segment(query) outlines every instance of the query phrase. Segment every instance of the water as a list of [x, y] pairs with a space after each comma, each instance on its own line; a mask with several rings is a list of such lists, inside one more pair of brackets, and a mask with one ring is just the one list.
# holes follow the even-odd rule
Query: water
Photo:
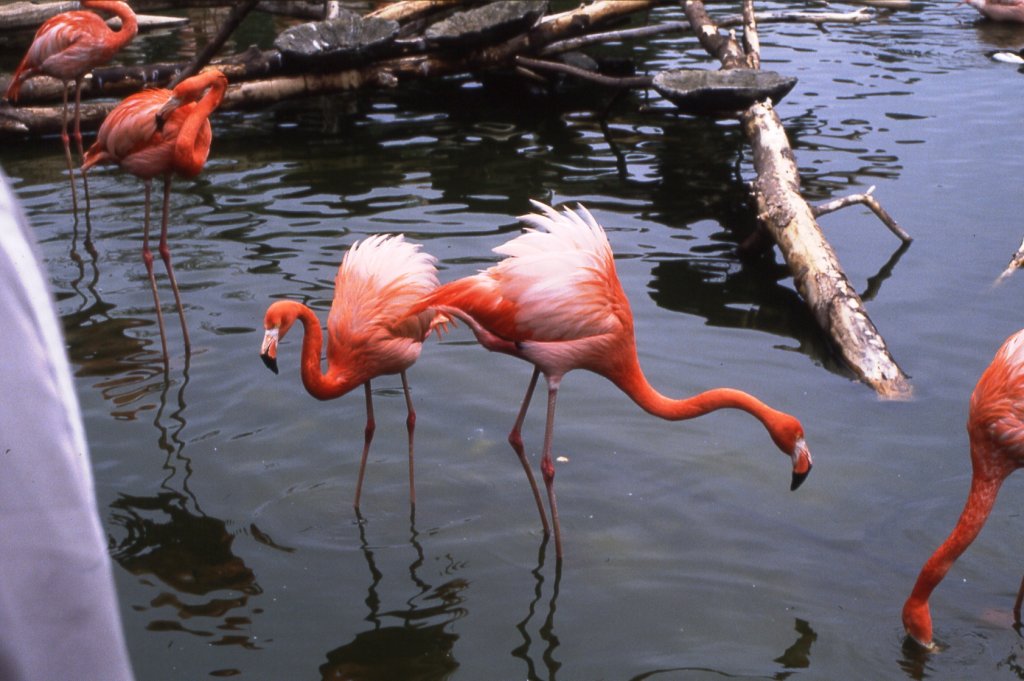
[[[749, 153], [738, 125], [686, 119], [652, 93], [612, 101], [571, 85], [554, 98], [502, 83], [455, 79], [381, 92], [284, 104], [269, 112], [224, 112], [215, 117], [212, 159], [196, 181], [174, 183], [171, 246], [194, 346], [187, 361], [165, 280], [159, 276], [172, 357], [166, 377], [140, 250], [141, 193], [138, 181], [112, 170], [94, 174], [91, 223], [74, 222], [57, 139], [3, 145], [0, 158], [34, 224], [63, 319], [88, 433], [132, 661], [140, 679], [482, 679], [953, 678], [1020, 678], [1024, 648], [1009, 613], [1020, 580], [1018, 498], [1022, 482], [1011, 477], [988, 526], [932, 598], [937, 637], [947, 650], [926, 657], [904, 650], [899, 611], [922, 563], [953, 525], [970, 478], [965, 423], [969, 392], [1003, 338], [1021, 326], [1020, 277], [990, 288], [1021, 239], [1019, 73], [986, 53], [1024, 45], [1024, 28], [975, 25], [973, 10], [948, 3], [922, 3], [861, 26], [762, 26], [764, 66], [801, 79], [779, 110], [794, 146], [808, 199], [815, 202], [876, 186], [875, 195], [916, 239], [907, 250], [865, 209], [853, 208], [820, 219], [850, 278], [916, 391], [913, 402], [882, 402], [841, 368], [799, 301], [777, 255], [742, 264], [735, 241], [752, 226], [743, 183], [752, 179]], [[360, 391], [323, 404], [306, 395], [298, 379], [299, 333], [281, 344], [279, 377], [265, 370], [258, 358], [263, 310], [278, 297], [304, 300], [325, 318], [337, 265], [350, 243], [374, 232], [403, 232], [441, 259], [443, 281], [469, 274], [495, 260], [490, 250], [514, 234], [530, 199], [586, 203], [608, 229], [622, 283], [633, 305], [642, 365], [657, 388], [680, 397], [720, 384], [741, 387], [802, 418], [816, 467], [800, 491], [788, 492], [789, 468], [755, 420], [727, 412], [673, 425], [644, 414], [603, 378], [575, 372], [562, 383], [555, 442], [566, 558], [559, 570], [506, 437], [529, 377], [527, 364], [481, 350], [464, 328], [428, 345], [410, 377], [417, 407], [417, 511], [411, 523], [407, 495], [405, 409], [397, 376], [374, 381], [377, 425], [359, 521], [351, 506], [365, 417]], [[650, 70], [706, 62], [692, 38], [671, 35], [635, 49]], [[174, 36], [148, 35], [128, 59], [188, 51]], [[534, 461], [542, 439], [543, 412], [536, 403], [523, 433]], [[264, 40], [278, 25], [257, 15], [239, 44]], [[669, 5], [652, 12], [652, 21], [682, 18]]]

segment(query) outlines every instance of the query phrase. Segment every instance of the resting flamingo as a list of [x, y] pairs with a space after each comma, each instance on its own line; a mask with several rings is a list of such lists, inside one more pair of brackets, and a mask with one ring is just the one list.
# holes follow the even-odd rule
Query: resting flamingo
[[100, 16], [90, 11], [70, 11], [53, 16], [40, 26], [27, 52], [15, 71], [6, 93], [6, 98], [13, 102], [17, 101], [22, 83], [33, 76], [46, 75], [59, 79], [64, 84], [62, 130], [61, 134], [71, 183], [74, 210], [78, 211], [74, 189], [73, 168], [67, 124], [68, 114], [68, 86], [73, 81], [75, 90], [74, 134], [80, 158], [83, 152], [80, 124], [80, 105], [82, 78], [94, 68], [105, 64], [137, 34], [138, 27], [135, 13], [125, 2], [111, 0], [82, 0], [82, 7], [111, 12], [121, 19], [121, 27], [117, 32], [111, 30]]
[[960, 0], [965, 4], [969, 4], [985, 17], [991, 20], [1009, 22], [1024, 23], [1024, 0]]
[[322, 330], [315, 314], [306, 304], [285, 300], [274, 302], [266, 311], [261, 356], [265, 364], [277, 374], [277, 345], [297, 320], [304, 328], [300, 369], [303, 385], [310, 394], [320, 400], [335, 399], [362, 385], [364, 389], [367, 416], [362, 453], [353, 507], [359, 509], [366, 463], [375, 428], [371, 382], [377, 375], [400, 374], [407, 407], [407, 419], [410, 505], [415, 511], [414, 456], [413, 440], [416, 417], [406, 373], [419, 357], [423, 341], [434, 328], [440, 329], [447, 320], [429, 309], [408, 317], [409, 307], [438, 286], [434, 257], [421, 251], [419, 246], [405, 241], [403, 235], [374, 235], [354, 244], [344, 256], [335, 279], [335, 292], [327, 323], [327, 372], [321, 370]]
[[[972, 481], [965, 506], [952, 532], [925, 563], [903, 608], [902, 617], [905, 629], [910, 637], [926, 648], [934, 648], [932, 624], [928, 600], [932, 592], [949, 571], [955, 561], [977, 537], [992, 510], [999, 490], [1006, 477], [1024, 465], [1024, 329], [1008, 338], [996, 353], [992, 362], [983, 373], [972, 394], [967, 425], [972, 463]], [[1014, 608], [1015, 617], [1019, 620], [1024, 585], [1023, 581]]]
[[227, 79], [219, 70], [211, 69], [183, 81], [173, 89], [148, 89], [127, 97], [106, 118], [100, 128], [96, 141], [85, 154], [83, 172], [98, 164], [115, 164], [142, 179], [145, 187], [145, 210], [143, 244], [143, 256], [153, 293], [165, 359], [167, 352], [163, 321], [153, 269], [153, 258], [149, 245], [151, 186], [153, 178], [162, 175], [164, 179], [164, 191], [159, 252], [165, 265], [174, 295], [183, 333], [186, 350], [191, 347], [179, 291], [172, 267], [167, 237], [170, 190], [172, 177], [175, 173], [186, 178], [194, 177], [201, 171], [208, 157], [212, 138], [209, 116], [219, 106], [227, 88]]
[[547, 534], [548, 528], [541, 497], [523, 449], [521, 429], [540, 372], [544, 374], [548, 387], [547, 415], [541, 464], [559, 559], [563, 553], [554, 484], [555, 471], [552, 450], [556, 396], [564, 374], [573, 369], [586, 369], [608, 378], [643, 409], [668, 421], [694, 418], [719, 409], [732, 408], [746, 411], [762, 422], [777, 446], [792, 460], [792, 489], [798, 488], [813, 464], [799, 420], [770, 407], [743, 391], [720, 387], [685, 399], [669, 399], [650, 386], [639, 365], [630, 305], [617, 277], [613, 255], [604, 230], [585, 207], [560, 213], [535, 200], [533, 204], [541, 213], [520, 217], [529, 230], [493, 250], [508, 257], [483, 272], [443, 285], [410, 310], [414, 312], [430, 307], [467, 323], [485, 348], [518, 357], [534, 364], [534, 371], [509, 439], [527, 474]]

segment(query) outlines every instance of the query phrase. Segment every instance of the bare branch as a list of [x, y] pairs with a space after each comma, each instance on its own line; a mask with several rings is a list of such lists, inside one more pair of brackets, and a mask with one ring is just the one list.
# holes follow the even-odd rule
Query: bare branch
[[909, 244], [914, 239], [904, 230], [897, 223], [872, 195], [875, 187], [871, 186], [865, 193], [850, 195], [833, 200], [826, 203], [810, 207], [815, 218], [854, 204], [862, 204], [870, 208], [883, 223], [904, 243]]

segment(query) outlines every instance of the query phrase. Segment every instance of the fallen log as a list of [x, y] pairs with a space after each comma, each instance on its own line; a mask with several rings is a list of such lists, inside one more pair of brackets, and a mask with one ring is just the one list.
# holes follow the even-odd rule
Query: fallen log
[[[799, 174], [785, 129], [770, 100], [766, 99], [742, 111], [739, 116], [753, 152], [753, 163], [757, 176], [752, 185], [752, 198], [757, 208], [759, 223], [777, 245], [792, 274], [798, 291], [807, 303], [820, 327], [829, 334], [847, 366], [882, 398], [905, 399], [912, 395], [912, 388], [906, 375], [892, 357], [843, 270], [835, 253], [816, 222], [815, 212], [801, 196]], [[755, 67], [758, 62], [756, 28], [751, 0], [744, 0], [745, 48], [739, 45], [733, 36], [724, 36], [707, 14], [701, 0], [683, 0], [685, 13], [706, 50], [722, 62], [723, 67]], [[842, 207], [827, 205], [818, 209], [819, 214]], [[894, 221], [883, 211], [893, 226]]]

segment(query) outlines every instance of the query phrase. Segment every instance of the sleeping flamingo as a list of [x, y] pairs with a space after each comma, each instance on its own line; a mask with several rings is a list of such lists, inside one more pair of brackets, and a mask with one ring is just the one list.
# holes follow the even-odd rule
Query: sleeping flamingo
[[963, 4], [968, 4], [973, 7], [985, 17], [991, 20], [998, 21], [1024, 23], [1024, 0], [962, 0]]
[[478, 274], [443, 285], [410, 310], [432, 309], [465, 321], [485, 348], [519, 357], [533, 364], [535, 369], [509, 439], [527, 473], [546, 532], [548, 528], [540, 496], [523, 449], [521, 429], [539, 374], [544, 373], [548, 386], [547, 418], [541, 464], [555, 536], [556, 556], [563, 556], [554, 483], [555, 471], [552, 450], [556, 396], [563, 376], [572, 369], [586, 369], [608, 378], [643, 409], [668, 421], [694, 418], [719, 409], [732, 408], [746, 411], [762, 422], [777, 446], [792, 460], [792, 490], [798, 487], [810, 471], [812, 460], [798, 419], [771, 408], [743, 391], [719, 387], [685, 399], [669, 399], [650, 386], [639, 365], [630, 305], [617, 277], [613, 255], [604, 230], [587, 209], [557, 211], [534, 200], [533, 205], [544, 214], [529, 214], [519, 219], [531, 229], [493, 250], [509, 257]]
[[[902, 617], [905, 629], [910, 637], [926, 648], [934, 649], [932, 625], [928, 600], [932, 592], [949, 571], [955, 561], [977, 537], [992, 510], [999, 490], [1006, 477], [1024, 465], [1024, 329], [1008, 338], [996, 353], [992, 362], [983, 373], [972, 394], [967, 425], [972, 463], [972, 481], [965, 506], [951, 534], [925, 563], [903, 608]], [[1014, 611], [1019, 622], [1022, 597], [1019, 592]]]
[[96, 141], [85, 154], [83, 172], [98, 164], [114, 164], [143, 179], [145, 190], [145, 210], [143, 244], [143, 255], [156, 307], [164, 356], [167, 357], [166, 337], [153, 268], [153, 258], [149, 245], [151, 182], [153, 178], [162, 175], [164, 179], [164, 193], [159, 251], [165, 265], [174, 295], [182, 328], [186, 350], [191, 347], [179, 291], [172, 268], [167, 239], [169, 204], [171, 181], [174, 173], [186, 178], [195, 177], [202, 169], [208, 157], [212, 138], [209, 116], [220, 104], [227, 88], [227, 79], [219, 70], [211, 69], [183, 81], [173, 89], [147, 89], [126, 98], [107, 116], [100, 128]]
[[274, 302], [266, 311], [261, 356], [268, 368], [277, 373], [277, 345], [297, 320], [304, 328], [300, 370], [303, 385], [310, 394], [320, 400], [335, 399], [362, 385], [364, 389], [367, 415], [362, 453], [353, 507], [359, 509], [366, 462], [375, 428], [370, 379], [386, 374], [400, 374], [407, 408], [410, 505], [415, 511], [414, 458], [413, 438], [416, 418], [406, 373], [420, 355], [423, 341], [435, 327], [440, 331], [447, 319], [428, 309], [410, 317], [407, 312], [413, 304], [438, 286], [434, 257], [421, 251], [419, 246], [405, 241], [403, 235], [373, 235], [353, 245], [344, 256], [335, 279], [335, 292], [327, 323], [327, 372], [321, 370], [322, 331], [317, 317], [310, 308], [298, 302], [285, 300]]
[[74, 135], [80, 157], [83, 152], [80, 128], [80, 105], [82, 78], [94, 68], [105, 64], [137, 34], [138, 27], [135, 13], [125, 2], [110, 0], [82, 0], [82, 7], [111, 12], [121, 19], [121, 28], [116, 32], [110, 29], [99, 15], [88, 11], [70, 11], [53, 16], [40, 26], [27, 52], [15, 71], [6, 93], [6, 98], [13, 102], [17, 101], [22, 83], [33, 76], [46, 75], [59, 79], [64, 83], [62, 130], [61, 135], [71, 182], [74, 210], [78, 211], [74, 189], [73, 168], [67, 125], [68, 113], [68, 86], [73, 81], [75, 90]]

